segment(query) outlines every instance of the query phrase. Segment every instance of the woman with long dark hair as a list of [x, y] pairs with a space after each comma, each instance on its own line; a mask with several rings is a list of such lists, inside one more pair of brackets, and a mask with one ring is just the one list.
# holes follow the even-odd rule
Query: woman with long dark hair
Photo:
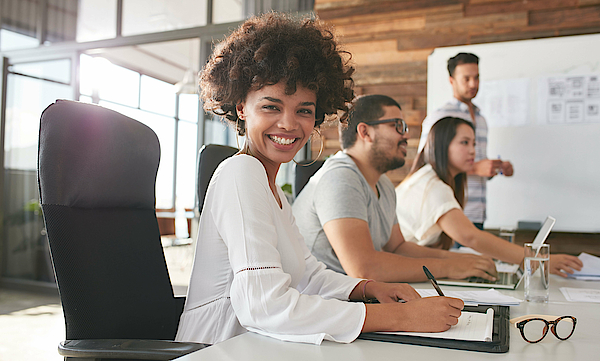
[[[475, 137], [472, 123], [459, 118], [447, 117], [440, 120], [433, 125], [424, 148], [418, 155], [414, 162], [409, 175], [396, 189], [397, 199], [397, 216], [405, 240], [415, 242], [421, 245], [448, 249], [454, 240], [487, 256], [507, 262], [520, 264], [524, 258], [523, 248], [475, 227], [463, 213], [465, 201], [467, 172], [472, 169], [475, 157]], [[579, 270], [582, 265], [577, 257], [563, 254], [555, 254], [550, 257], [551, 272], [565, 277], [575, 269]]]

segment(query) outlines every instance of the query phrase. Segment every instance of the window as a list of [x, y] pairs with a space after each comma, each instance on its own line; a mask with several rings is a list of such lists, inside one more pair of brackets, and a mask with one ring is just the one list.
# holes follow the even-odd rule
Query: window
[[206, 0], [171, 0], [167, 1], [161, 0], [123, 0], [123, 25], [122, 32], [124, 36], [166, 31], [207, 25], [206, 14], [207, 7]]
[[59, 59], [57, 60], [53, 60], [41, 62], [20, 63], [11, 66], [11, 72], [48, 80], [68, 84], [71, 80], [71, 66], [70, 68], [71, 60], [69, 59]]
[[93, 102], [121, 113], [149, 126], [158, 136], [161, 148], [161, 157], [156, 184], [156, 207], [160, 209], [193, 208], [195, 200], [195, 178], [199, 104], [197, 95], [177, 95], [172, 84], [160, 80], [111, 63], [106, 59], [82, 54], [80, 63], [81, 95], [80, 101]]
[[140, 103], [140, 108], [160, 114], [173, 117], [175, 116], [176, 110], [175, 104], [176, 100], [176, 95], [174, 91], [173, 85], [157, 79], [144, 75], [141, 79], [141, 86], [140, 90], [141, 94]]
[[244, 13], [244, 0], [222, 0], [218, 1], [213, 1], [213, 8], [212, 19], [214, 24], [233, 22], [242, 20], [245, 18]]
[[40, 115], [46, 107], [57, 99], [72, 99], [73, 95], [70, 72], [72, 62], [68, 59], [38, 62], [20, 63], [10, 65], [8, 75], [5, 130], [4, 137], [4, 196], [2, 205], [3, 223], [0, 242], [0, 246], [4, 251], [0, 264], [2, 277], [50, 282], [54, 281], [48, 249], [48, 244], [43, 232], [44, 225], [38, 201], [39, 197], [37, 179], [38, 137], [39, 133]]
[[81, 42], [114, 38], [116, 37], [117, 13], [117, 0], [79, 0], [79, 4], [77, 20], [77, 32], [76, 41]]
[[35, 171], [37, 167], [37, 149], [40, 115], [46, 107], [57, 99], [72, 99], [72, 90], [70, 84], [70, 69], [71, 63], [69, 59], [19, 64], [11, 66], [8, 78], [7, 108], [6, 112], [5, 149], [5, 169], [30, 170]]
[[20, 34], [15, 32], [4, 29], [0, 29], [0, 51], [7, 51], [21, 49], [38, 47], [39, 43], [37, 38], [25, 35]]
[[178, 115], [179, 119], [177, 133], [176, 200], [176, 209], [193, 209], [195, 205], [196, 191], [196, 173], [198, 130], [197, 122], [199, 105], [197, 94], [181, 94], [179, 97], [179, 104]]

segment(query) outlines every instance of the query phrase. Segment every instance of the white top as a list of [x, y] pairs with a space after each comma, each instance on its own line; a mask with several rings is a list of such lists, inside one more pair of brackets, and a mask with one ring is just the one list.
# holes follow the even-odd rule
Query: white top
[[320, 344], [323, 339], [347, 343], [357, 338], [364, 323], [366, 312], [365, 304], [344, 302], [360, 280], [328, 270], [311, 255], [299, 232], [284, 193], [278, 189], [283, 208], [280, 208], [269, 187], [265, 168], [256, 158], [246, 155], [236, 155], [222, 162], [213, 175], [208, 188], [200, 223], [193, 268], [185, 308], [180, 320], [176, 340], [208, 343], [212, 344], [223, 341], [248, 330], [282, 340]]
[[442, 230], [437, 224], [438, 219], [452, 209], [461, 209], [460, 205], [456, 199], [452, 188], [441, 180], [434, 171], [430, 164], [426, 164], [400, 184], [396, 189], [397, 202], [396, 211], [400, 227], [405, 240], [424, 246], [435, 244], [439, 240]]
[[[455, 98], [453, 98], [443, 106], [430, 114], [423, 120], [420, 140], [418, 150], [421, 151], [424, 147], [431, 128], [437, 121], [445, 117], [454, 117], [466, 120], [473, 123], [475, 128], [475, 162], [482, 160], [487, 158], [487, 139], [488, 127], [485, 119], [481, 114], [479, 108], [473, 104], [475, 119], [474, 124], [470, 113], [468, 105]], [[467, 201], [464, 208], [465, 215], [474, 223], [483, 223], [486, 218], [486, 186], [487, 178], [482, 177], [475, 175], [468, 175], [467, 182]]]

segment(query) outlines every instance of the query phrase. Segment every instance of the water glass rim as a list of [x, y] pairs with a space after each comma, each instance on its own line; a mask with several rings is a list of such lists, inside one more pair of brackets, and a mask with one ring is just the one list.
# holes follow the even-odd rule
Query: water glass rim
[[528, 253], [535, 252], [536, 256], [542, 254], [549, 257], [550, 253], [550, 245], [545, 243], [541, 244], [534, 248], [535, 244], [533, 243], [526, 243], [525, 242], [524, 247], [526, 258]]

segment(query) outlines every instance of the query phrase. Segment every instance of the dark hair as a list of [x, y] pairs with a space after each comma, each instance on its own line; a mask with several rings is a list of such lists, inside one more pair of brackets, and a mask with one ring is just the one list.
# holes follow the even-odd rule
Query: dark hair
[[362, 122], [367, 122], [379, 119], [383, 116], [385, 112], [383, 108], [385, 106], [395, 106], [401, 109], [401, 108], [397, 101], [386, 95], [363, 95], [354, 99], [349, 110], [347, 120], [347, 125], [340, 125], [340, 131], [341, 147], [346, 150], [355, 144], [357, 135], [357, 125]]
[[429, 133], [425, 146], [417, 156], [410, 171], [409, 176], [413, 174], [425, 164], [430, 164], [440, 179], [454, 190], [455, 198], [464, 209], [467, 181], [467, 177], [466, 173], [460, 173], [453, 178], [450, 174], [448, 156], [448, 149], [450, 144], [456, 135], [456, 129], [461, 124], [466, 124], [474, 130], [473, 124], [467, 120], [451, 117], [445, 117], [436, 122], [432, 127]]
[[456, 66], [463, 64], [478, 64], [479, 58], [475, 55], [471, 53], [460, 53], [455, 56], [449, 59], [448, 62], [447, 68], [450, 76], [453, 78]]
[[352, 75], [355, 69], [347, 63], [351, 54], [340, 49], [331, 30], [317, 20], [308, 18], [300, 19], [280, 13], [270, 12], [247, 20], [221, 43], [217, 45], [200, 78], [201, 98], [204, 102], [204, 109], [223, 117], [236, 126], [238, 134], [245, 135], [245, 122], [237, 117], [236, 105], [245, 100], [249, 91], [253, 91], [284, 81], [286, 85], [286, 94], [294, 94], [298, 84], [316, 92], [316, 128], [324, 121], [325, 115], [336, 114], [338, 110], [347, 112], [347, 105], [354, 96]]

